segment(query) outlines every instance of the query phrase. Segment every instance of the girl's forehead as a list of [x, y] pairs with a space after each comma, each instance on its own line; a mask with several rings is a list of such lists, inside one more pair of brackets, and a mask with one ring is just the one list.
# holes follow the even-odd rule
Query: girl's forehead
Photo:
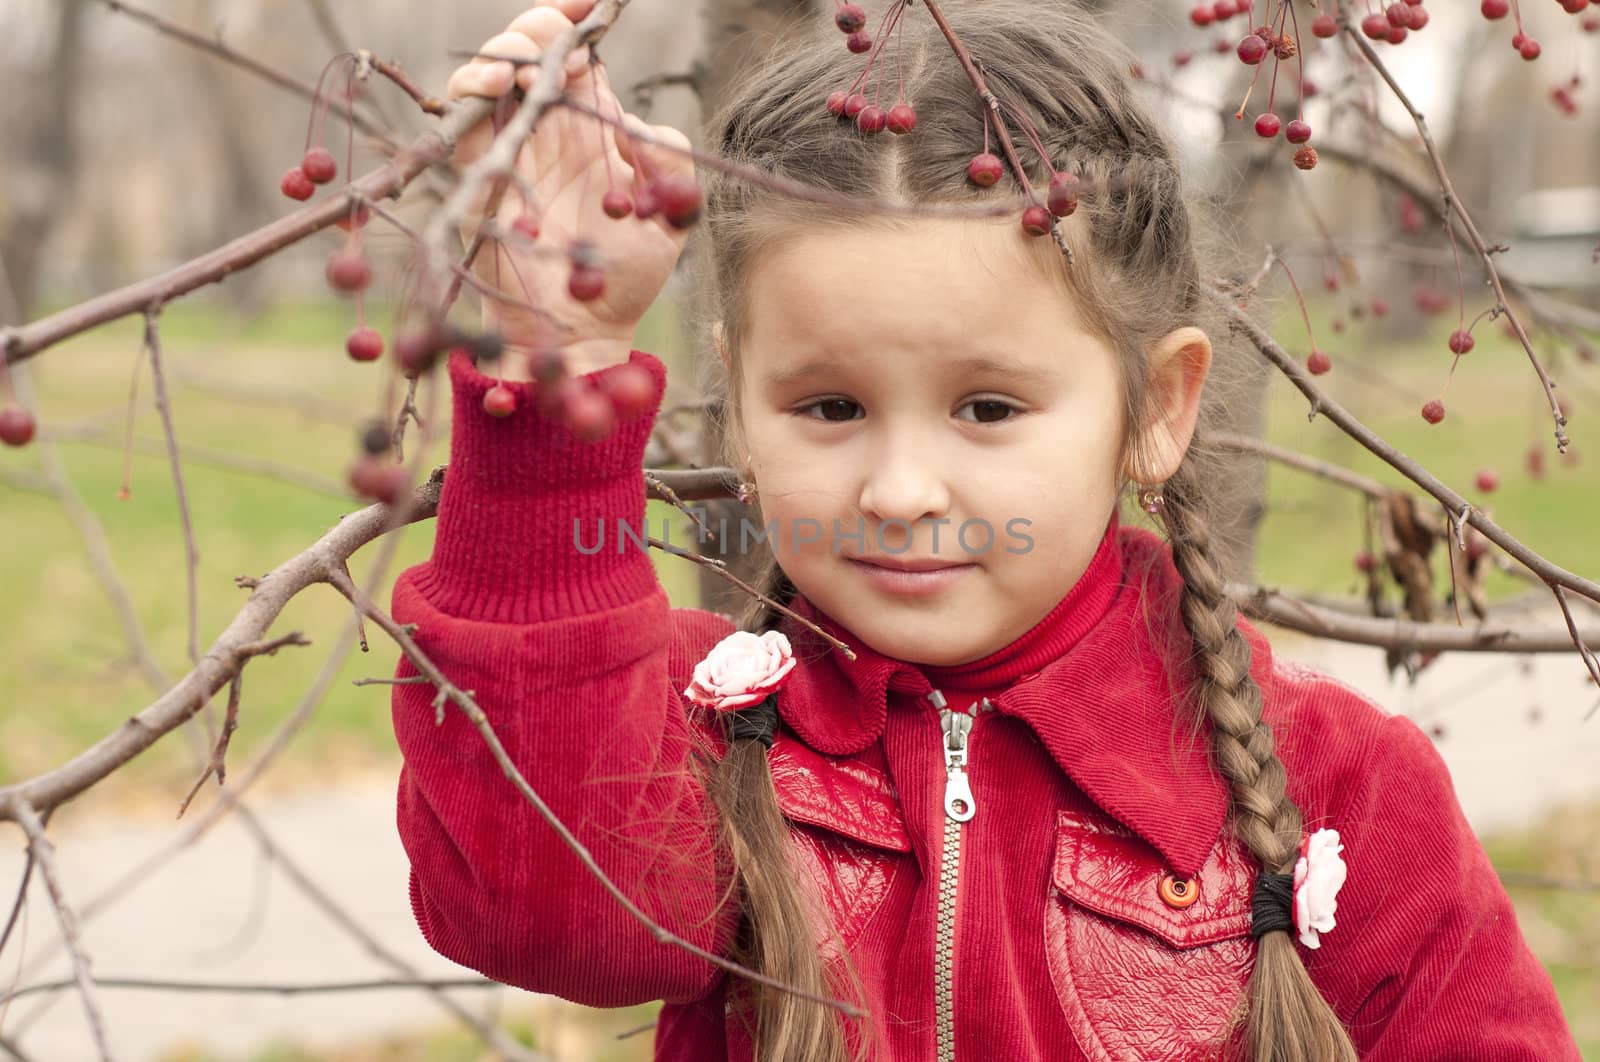
[[942, 220], [906, 227], [810, 232], [779, 241], [759, 257], [746, 280], [745, 353], [764, 375], [770, 370], [791, 377], [812, 363], [838, 359], [913, 356], [912, 364], [935, 361], [970, 371], [1034, 365], [1073, 336], [1087, 334], [1070, 297], [1019, 245], [1026, 238], [1012, 222]]

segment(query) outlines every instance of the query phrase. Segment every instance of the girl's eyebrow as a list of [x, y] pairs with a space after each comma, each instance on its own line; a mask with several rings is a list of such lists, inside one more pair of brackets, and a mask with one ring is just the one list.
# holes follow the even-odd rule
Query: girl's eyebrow
[[[1021, 385], [1038, 386], [1052, 382], [1057, 378], [1054, 369], [1030, 365], [1010, 360], [1002, 360], [983, 355], [969, 355], [961, 358], [940, 362], [938, 366], [954, 376], [981, 375], [1009, 380]], [[764, 381], [769, 388], [782, 389], [835, 371], [840, 365], [839, 360], [819, 358], [764, 375]]]

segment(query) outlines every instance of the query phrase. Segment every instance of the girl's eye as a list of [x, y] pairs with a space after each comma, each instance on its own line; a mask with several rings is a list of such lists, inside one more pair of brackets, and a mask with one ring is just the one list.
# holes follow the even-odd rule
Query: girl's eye
[[977, 399], [964, 404], [961, 409], [971, 408], [974, 412], [973, 421], [980, 423], [999, 423], [1006, 419], [1013, 419], [1008, 415], [1022, 412], [1019, 408], [1008, 402], [996, 399]]
[[[826, 398], [799, 408], [798, 413], [831, 422], [840, 422], [856, 419], [855, 414], [861, 407], [851, 400], [840, 398]], [[820, 412], [821, 416], [812, 416], [813, 411]]]
[[[804, 416], [829, 422], [844, 422], [858, 418], [861, 411], [860, 405], [852, 400], [841, 398], [825, 398], [801, 407], [795, 411]], [[978, 423], [999, 423], [1022, 411], [1008, 401], [996, 399], [977, 399], [963, 404], [960, 409], [973, 409], [973, 417], [966, 418]]]

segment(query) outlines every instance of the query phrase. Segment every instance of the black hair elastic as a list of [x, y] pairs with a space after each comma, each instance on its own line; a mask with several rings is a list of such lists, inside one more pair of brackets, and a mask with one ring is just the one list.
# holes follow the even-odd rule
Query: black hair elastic
[[727, 732], [729, 741], [757, 740], [767, 749], [771, 749], [778, 720], [776, 696], [775, 691], [758, 703], [727, 713]]
[[1293, 899], [1293, 875], [1288, 873], [1272, 874], [1263, 872], [1258, 876], [1252, 902], [1252, 918], [1251, 937], [1256, 938], [1278, 930], [1291, 931], [1294, 927], [1292, 907]]

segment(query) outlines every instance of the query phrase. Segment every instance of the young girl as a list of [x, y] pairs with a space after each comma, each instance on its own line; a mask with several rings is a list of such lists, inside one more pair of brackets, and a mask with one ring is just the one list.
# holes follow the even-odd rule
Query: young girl
[[[397, 813], [420, 931], [441, 954], [507, 983], [601, 1007], [661, 1000], [658, 1059], [947, 1059], [1564, 1060], [1578, 1057], [1555, 996], [1425, 734], [1333, 680], [1280, 662], [1225, 595], [1209, 546], [1205, 426], [1213, 404], [1211, 298], [1171, 148], [1129, 85], [1130, 57], [1068, 4], [951, 0], [947, 17], [996, 90], [1033, 124], [1056, 166], [1083, 179], [1082, 206], [1061, 225], [1075, 260], [1005, 215], [954, 217], [940, 207], [1019, 201], [1010, 176], [988, 189], [967, 178], [986, 141], [981, 108], [966, 74], [920, 5], [901, 20], [903, 94], [918, 110], [913, 133], [867, 135], [823, 106], [861, 67], [833, 31], [774, 53], [711, 124], [708, 141], [727, 158], [840, 194], [924, 208], [927, 218], [800, 203], [748, 182], [705, 174], [729, 463], [744, 472], [772, 560], [762, 590], [828, 634], [761, 607], [736, 628], [722, 615], [670, 607], [636, 535], [645, 513], [641, 465], [652, 417], [624, 420], [602, 441], [587, 441], [542, 408], [528, 353], [542, 342], [532, 322], [485, 313], [509, 344], [493, 370], [516, 403], [507, 417], [484, 412], [495, 379], [453, 354], [454, 430], [432, 557], [397, 582], [393, 612], [459, 687], [473, 690], [515, 764], [621, 890], [673, 934], [819, 998], [853, 1002], [865, 1017], [742, 978], [654, 936], [614, 899], [506, 778], [466, 719], [452, 710], [437, 725], [429, 686], [396, 685], [393, 720], [405, 759]], [[684, 232], [660, 219], [607, 219], [600, 197], [634, 178], [691, 174], [686, 158], [558, 110], [535, 132], [523, 163], [542, 204], [540, 244], [589, 239], [607, 263], [604, 297], [581, 303], [531, 255], [512, 263], [566, 326], [568, 368], [602, 391], [643, 370], [659, 407], [663, 365], [633, 346], [634, 329], [684, 248]], [[523, 14], [483, 52], [530, 59], [590, 10], [593, 0], [552, 0]], [[456, 71], [450, 94], [498, 97], [538, 76], [537, 66], [477, 60]], [[578, 54], [563, 72], [568, 93], [618, 113], [605, 72]], [[1156, 517], [1171, 543], [1117, 521], [1124, 491]], [[1018, 152], [1041, 189], [1050, 173], [1019, 137]], [[467, 163], [490, 139], [482, 129], [460, 148]]]

